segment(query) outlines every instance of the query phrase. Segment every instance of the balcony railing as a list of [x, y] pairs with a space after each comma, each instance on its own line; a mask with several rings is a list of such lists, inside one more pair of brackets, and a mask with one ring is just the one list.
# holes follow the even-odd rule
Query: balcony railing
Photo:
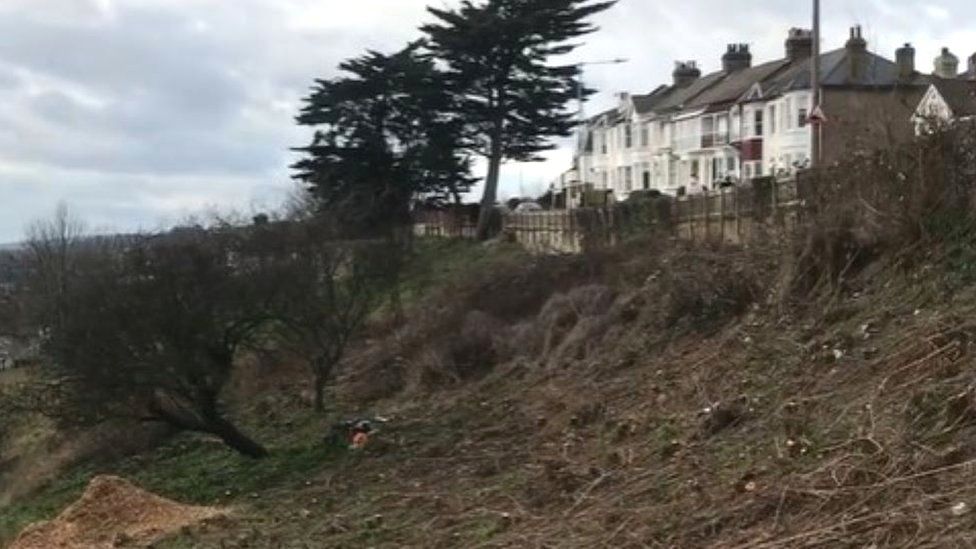
[[701, 148], [709, 148], [723, 146], [729, 144], [729, 132], [717, 132], [701, 135]]

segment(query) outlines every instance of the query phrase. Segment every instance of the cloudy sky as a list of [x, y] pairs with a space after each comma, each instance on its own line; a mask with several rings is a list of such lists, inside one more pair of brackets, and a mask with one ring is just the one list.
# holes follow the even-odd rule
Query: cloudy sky
[[[17, 240], [28, 220], [49, 214], [62, 199], [93, 226], [121, 230], [156, 228], [191, 214], [215, 208], [251, 212], [276, 206], [292, 187], [286, 166], [294, 159], [287, 148], [305, 143], [306, 135], [291, 121], [312, 78], [334, 76], [337, 63], [366, 49], [393, 50], [417, 35], [416, 27], [426, 19], [425, 4], [453, 5], [453, 0], [0, 0], [0, 242]], [[697, 59], [706, 71], [716, 69], [727, 42], [749, 42], [758, 61], [781, 56], [787, 28], [808, 25], [809, 7], [804, 0], [745, 0], [737, 3], [715, 0], [624, 0], [597, 20], [602, 28], [574, 56], [574, 61], [629, 57], [627, 65], [589, 68], [586, 82], [603, 90], [587, 107], [589, 113], [612, 104], [617, 91], [644, 92], [667, 80], [674, 59]], [[825, 49], [841, 46], [851, 23], [862, 23], [872, 48], [891, 57], [896, 47], [907, 40], [918, 46], [920, 67], [930, 71], [931, 60], [944, 44], [964, 58], [976, 51], [976, 4], [970, 0], [824, 0]], [[536, 193], [569, 164], [570, 154], [560, 149], [546, 163], [505, 166], [502, 194]]]

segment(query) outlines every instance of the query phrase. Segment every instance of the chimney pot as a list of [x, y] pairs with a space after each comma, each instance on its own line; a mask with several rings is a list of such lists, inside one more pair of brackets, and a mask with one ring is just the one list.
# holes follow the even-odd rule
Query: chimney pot
[[899, 71], [899, 78], [902, 80], [910, 79], [915, 73], [915, 50], [910, 43], [905, 43], [903, 47], [896, 50], [896, 61]]
[[751, 66], [752, 56], [749, 50], [749, 45], [741, 43], [739, 44], [729, 44], [726, 52], [722, 57], [722, 63], [723, 71], [729, 73], [748, 68]]
[[860, 26], [858, 25], [851, 28], [851, 37], [845, 45], [850, 61], [850, 72], [848, 76], [851, 82], [857, 82], [863, 79], [866, 67], [868, 62], [867, 57], [867, 42], [862, 38]]
[[812, 32], [806, 29], [792, 28], [789, 32], [785, 43], [786, 51], [786, 57], [791, 61], [795, 61], [812, 56], [813, 44]]
[[695, 61], [675, 61], [675, 68], [672, 75], [674, 85], [678, 87], [684, 87], [689, 85], [699, 78], [701, 75], [701, 71], [699, 70]]
[[934, 75], [941, 78], [956, 78], [958, 75], [959, 59], [955, 55], [951, 53], [948, 47], [943, 47], [941, 55], [936, 58], [934, 62]]

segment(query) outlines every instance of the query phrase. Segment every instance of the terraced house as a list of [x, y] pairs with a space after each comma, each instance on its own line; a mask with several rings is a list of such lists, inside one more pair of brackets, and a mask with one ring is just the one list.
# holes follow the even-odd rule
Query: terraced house
[[[571, 190], [585, 188], [610, 190], [618, 200], [637, 190], [655, 190], [668, 194], [691, 193], [765, 176], [789, 174], [810, 164], [813, 131], [809, 121], [812, 108], [811, 69], [813, 46], [811, 31], [791, 28], [786, 38], [783, 58], [755, 65], [748, 44], [729, 44], [721, 58], [721, 70], [703, 75], [695, 61], [676, 62], [671, 83], [646, 94], [619, 94], [619, 105], [588, 120], [582, 130], [574, 168], [560, 179], [559, 187]], [[913, 113], [934, 77], [915, 70], [915, 50], [907, 44], [895, 52], [895, 62], [870, 51], [859, 26], [852, 28], [845, 46], [819, 55], [823, 113], [827, 117], [821, 132], [823, 162], [829, 163], [852, 151], [910, 138], [914, 134]]]

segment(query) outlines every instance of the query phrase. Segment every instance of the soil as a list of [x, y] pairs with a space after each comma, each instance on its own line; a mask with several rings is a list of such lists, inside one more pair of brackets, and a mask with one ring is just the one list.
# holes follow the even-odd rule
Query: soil
[[183, 505], [142, 490], [122, 478], [107, 476], [100, 476], [93, 479], [80, 499], [66, 509], [55, 519], [29, 526], [12, 544], [11, 549], [93, 549], [123, 547], [148, 547], [165, 536], [224, 515], [225, 511], [215, 508]]

